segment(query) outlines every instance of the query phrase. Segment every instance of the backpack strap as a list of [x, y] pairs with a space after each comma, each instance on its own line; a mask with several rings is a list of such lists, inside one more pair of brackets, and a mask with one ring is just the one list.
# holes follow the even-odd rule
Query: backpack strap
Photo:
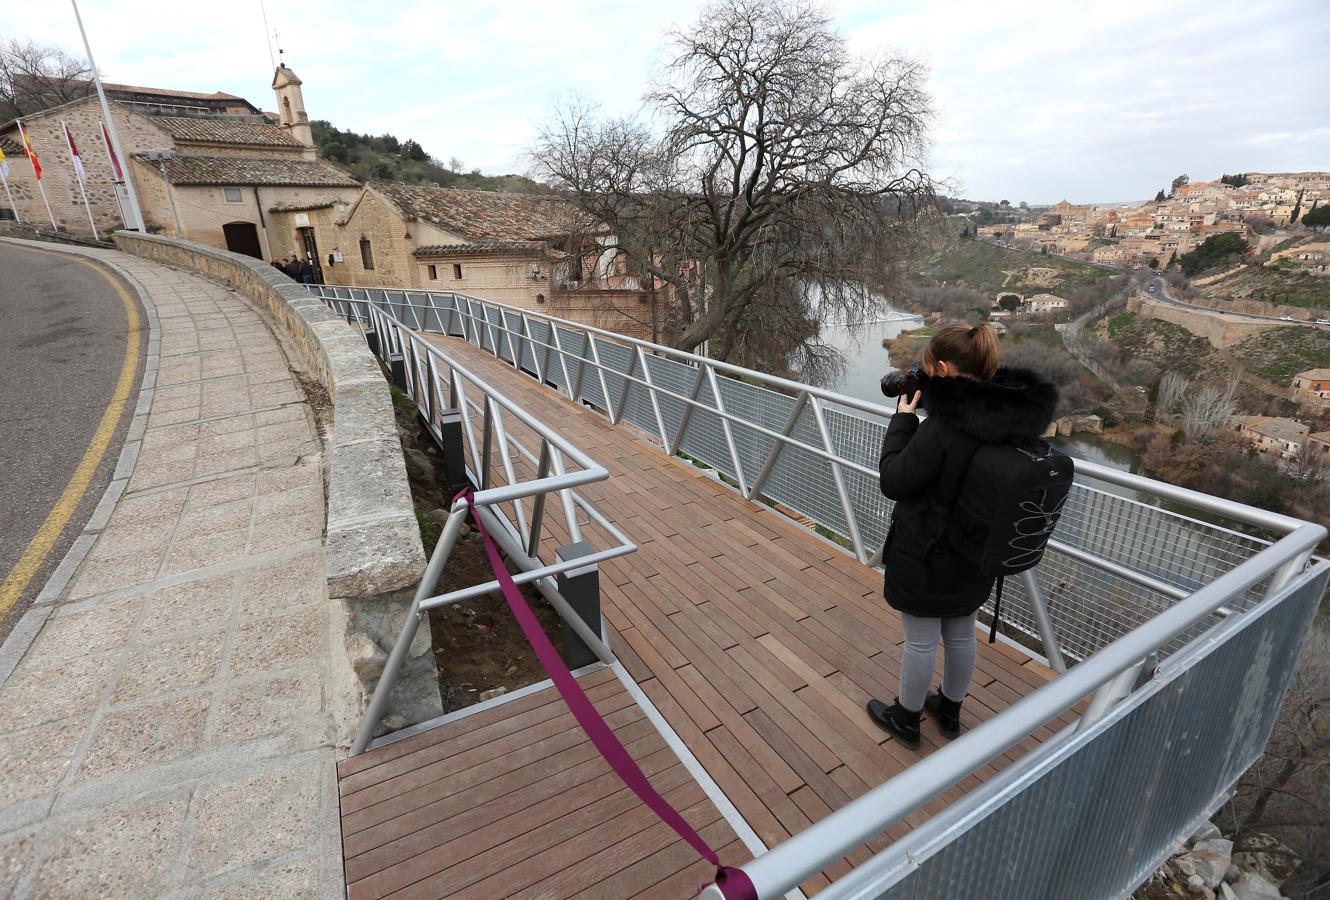
[[998, 576], [996, 584], [996, 594], [992, 619], [988, 641], [989, 645], [995, 643], [998, 626], [1005, 576]]

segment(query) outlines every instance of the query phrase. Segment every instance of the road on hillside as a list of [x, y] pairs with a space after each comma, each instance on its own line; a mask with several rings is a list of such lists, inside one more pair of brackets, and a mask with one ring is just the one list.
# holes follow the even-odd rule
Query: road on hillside
[[1211, 314], [1264, 323], [1278, 323], [1284, 325], [1298, 325], [1310, 327], [1328, 327], [1315, 321], [1302, 320], [1228, 311], [1187, 303], [1172, 296], [1168, 292], [1167, 282], [1161, 276], [1154, 276], [1151, 283], [1153, 287], [1148, 296], [1174, 306]]
[[146, 318], [139, 308], [140, 341], [128, 406], [75, 509], [24, 589], [15, 597], [4, 597], [4, 586], [18, 584], [15, 567], [38, 535], [58, 532], [47, 520], [69, 485], [100, 426], [120, 380], [129, 341], [129, 315], [124, 302], [107, 278], [77, 256], [0, 241], [0, 453], [0, 601], [10, 608], [0, 610], [0, 639], [4, 638], [41, 589], [95, 508], [114, 470], [137, 396], [146, 344]]

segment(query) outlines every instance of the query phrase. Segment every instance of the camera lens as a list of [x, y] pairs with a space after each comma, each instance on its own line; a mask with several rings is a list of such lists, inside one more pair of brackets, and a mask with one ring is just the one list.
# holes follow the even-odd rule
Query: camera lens
[[904, 394], [912, 394], [919, 389], [919, 381], [915, 370], [911, 368], [903, 371], [890, 373], [883, 377], [880, 384], [881, 390], [884, 396], [890, 398], [897, 398]]

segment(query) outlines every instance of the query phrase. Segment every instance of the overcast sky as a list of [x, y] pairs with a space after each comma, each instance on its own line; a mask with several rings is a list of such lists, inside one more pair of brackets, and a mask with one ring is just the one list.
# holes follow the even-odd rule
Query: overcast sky
[[[1104, 202], [1147, 198], [1181, 172], [1199, 181], [1230, 171], [1330, 169], [1330, 12], [1325, 0], [1115, 0], [934, 0], [927, 2], [840, 0], [827, 5], [854, 49], [865, 54], [892, 47], [927, 61], [936, 111], [931, 159], [934, 176], [952, 180], [954, 195], [987, 200]], [[663, 57], [661, 37], [670, 27], [690, 23], [701, 4], [597, 0], [441, 4], [427, 0], [268, 0], [268, 24], [279, 33], [288, 64], [302, 77], [308, 114], [353, 130], [415, 138], [432, 154], [495, 174], [525, 170], [523, 155], [552, 100], [571, 89], [593, 97], [613, 112], [632, 112]], [[127, 0], [82, 0], [81, 8], [104, 78], [132, 84], [241, 94], [261, 108], [272, 109], [269, 53], [259, 0], [218, 3]], [[0, 36], [29, 38], [81, 51], [72, 13], [64, 0], [0, 0]]]

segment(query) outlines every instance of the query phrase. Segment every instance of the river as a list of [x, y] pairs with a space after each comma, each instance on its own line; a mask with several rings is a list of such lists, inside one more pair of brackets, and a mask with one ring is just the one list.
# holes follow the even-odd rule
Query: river
[[[828, 388], [852, 397], [889, 408], [891, 402], [882, 396], [879, 385], [881, 377], [894, 369], [882, 341], [897, 336], [904, 331], [921, 326], [923, 319], [891, 320], [864, 326], [823, 326], [821, 334], [823, 340], [840, 351], [846, 358], [845, 372]], [[1080, 434], [1067, 438], [1057, 439], [1052, 443], [1070, 456], [1135, 474], [1145, 474], [1140, 455], [1130, 448], [1109, 442], [1090, 434]], [[1120, 495], [1142, 500], [1149, 499], [1137, 492], [1094, 481], [1094, 486]]]

